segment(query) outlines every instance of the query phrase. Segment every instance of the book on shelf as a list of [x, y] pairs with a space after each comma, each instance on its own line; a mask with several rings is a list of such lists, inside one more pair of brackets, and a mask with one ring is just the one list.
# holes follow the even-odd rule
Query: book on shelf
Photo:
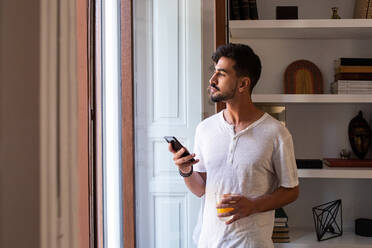
[[249, 2], [250, 16], [252, 20], [256, 20], [260, 19], [258, 17], [257, 2], [256, 0], [248, 0]]
[[368, 86], [372, 85], [372, 80], [338, 80], [333, 83], [335, 83], [340, 86]]
[[240, 0], [230, 0], [230, 19], [233, 20], [239, 20], [241, 19], [240, 8]]
[[372, 91], [364, 91], [360, 90], [360, 91], [356, 90], [352, 91], [350, 90], [342, 90], [332, 89], [331, 92], [331, 94], [344, 95], [368, 95], [372, 94]]
[[289, 243], [290, 242], [290, 238], [289, 237], [287, 238], [279, 238], [275, 237], [277, 238], [272, 238], [273, 243]]
[[372, 89], [367, 90], [359, 89], [361, 90], [353, 89], [345, 89], [331, 88], [331, 94], [346, 94], [363, 95], [367, 95], [372, 94]]
[[287, 222], [280, 222], [274, 221], [274, 227], [288, 227], [288, 226]]
[[353, 90], [331, 89], [331, 94], [346, 95], [368, 95], [372, 94], [372, 91], [358, 90]]
[[341, 66], [372, 66], [372, 58], [350, 58], [342, 57], [336, 60], [335, 61], [335, 65], [336, 67]]
[[256, 0], [230, 0], [230, 14], [231, 20], [257, 20], [258, 18], [257, 4]]
[[277, 208], [279, 209], [275, 209], [275, 223], [287, 223], [288, 221], [288, 217], [286, 213], [283, 208]]
[[273, 231], [273, 233], [285, 232], [289, 233], [289, 229], [288, 225], [284, 226], [274, 226]]
[[323, 167], [323, 163], [322, 160], [318, 159], [296, 159], [296, 164], [298, 169], [321, 169]]
[[372, 18], [372, 1], [370, 0], [355, 0], [354, 11], [354, 16], [352, 17], [357, 18], [368, 19]]
[[323, 160], [324, 164], [330, 167], [372, 167], [372, 160], [370, 159], [350, 159], [332, 158], [324, 158]]
[[273, 238], [289, 238], [289, 232], [273, 232], [272, 237]]
[[274, 226], [272, 235], [272, 239], [274, 243], [285, 243], [290, 242], [289, 232], [288, 221], [288, 217], [286, 213], [283, 208], [277, 208], [279, 209], [275, 209], [275, 213]]
[[333, 81], [344, 80], [372, 80], [372, 73], [336, 73], [334, 78], [335, 80]]
[[272, 235], [272, 239], [274, 243], [277, 243], [290, 242], [290, 239], [288, 226], [284, 227], [274, 227]]
[[341, 66], [343, 65], [336, 67], [335, 70], [336, 74], [339, 73], [372, 73], [372, 66]]
[[331, 83], [331, 93], [334, 94], [372, 94], [372, 81], [354, 81], [342, 80], [338, 80], [338, 81]]
[[250, 10], [250, 6], [249, 4], [250, 0], [239, 0], [240, 15], [242, 20], [248, 20], [252, 19], [251, 16]]

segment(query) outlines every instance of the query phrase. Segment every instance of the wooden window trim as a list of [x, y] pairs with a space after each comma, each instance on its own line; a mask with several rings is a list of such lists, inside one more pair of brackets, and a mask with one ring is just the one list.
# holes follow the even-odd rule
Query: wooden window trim
[[[215, 45], [215, 50], [221, 45], [227, 44], [226, 43], [226, 1], [224, 0], [215, 0], [214, 23]], [[226, 108], [226, 104], [223, 102], [218, 102], [216, 105], [216, 111], [220, 113], [221, 110]]]
[[89, 131], [88, 127], [89, 123], [88, 106], [88, 65], [87, 60], [88, 56], [87, 52], [88, 50], [87, 43], [88, 45], [87, 34], [87, 1], [83, 0], [76, 0], [76, 24], [77, 46], [77, 67], [78, 89], [78, 165], [79, 197], [79, 208], [78, 212], [79, 232], [78, 237], [79, 243], [79, 247], [84, 248], [88, 248], [90, 240], [89, 231], [90, 224], [89, 213], [89, 176], [88, 172], [89, 164], [89, 137], [88, 133]]
[[[79, 247], [103, 247], [103, 229], [102, 202], [102, 171], [97, 163], [102, 155], [98, 146], [99, 142], [95, 143], [94, 147], [90, 147], [89, 133], [90, 110], [90, 105], [89, 92], [93, 89], [95, 101], [94, 106], [96, 110], [100, 109], [99, 92], [102, 90], [97, 86], [99, 83], [92, 85], [92, 74], [96, 80], [100, 78], [100, 68], [98, 65], [101, 61], [99, 49], [101, 42], [100, 32], [101, 28], [100, 23], [97, 18], [100, 18], [101, 0], [94, 1], [76, 0], [76, 8], [77, 58], [78, 93], [79, 99], [78, 104], [79, 126], [78, 148], [79, 174]], [[134, 156], [134, 125], [133, 66], [133, 0], [120, 0], [121, 5], [121, 67], [122, 89], [122, 154], [123, 230], [124, 247], [131, 248], [135, 248], [135, 213]], [[92, 48], [89, 42], [92, 37], [88, 32], [91, 18], [94, 18], [95, 28], [90, 27], [90, 31], [94, 33], [94, 57], [92, 57]], [[92, 168], [88, 168], [92, 162], [89, 156], [94, 149], [95, 155], [95, 173], [91, 173]], [[98, 126], [93, 130], [96, 141], [102, 135]], [[94, 75], [88, 71], [93, 58], [95, 62], [95, 71]], [[96, 210], [95, 220], [91, 218], [91, 204], [95, 204]], [[94, 111], [95, 115], [95, 123], [100, 123], [101, 116], [96, 115], [101, 111]], [[94, 4], [94, 12], [90, 11], [92, 6], [88, 4]], [[94, 189], [90, 188], [91, 184], [94, 179]], [[94, 192], [95, 202], [91, 198]], [[91, 230], [95, 224], [94, 230]]]
[[122, 90], [122, 187], [123, 197], [122, 201], [123, 211], [123, 231], [124, 247], [129, 248], [135, 248], [135, 194], [134, 171], [134, 116], [133, 71], [133, 0], [120, 0], [121, 5], [121, 68]]
[[92, 98], [90, 101], [93, 111], [93, 124], [91, 132], [92, 138], [92, 150], [94, 154], [94, 161], [92, 164], [92, 169], [90, 174], [92, 178], [92, 183], [90, 186], [92, 191], [91, 202], [91, 208], [94, 213], [90, 216], [94, 222], [94, 228], [91, 227], [91, 232], [94, 237], [94, 239], [90, 241], [94, 243], [94, 248], [104, 248], [104, 223], [103, 218], [104, 214], [103, 201], [103, 166], [102, 127], [102, 57], [102, 26], [101, 24], [102, 0], [89, 0], [90, 5], [89, 8], [90, 19], [89, 17], [90, 41], [90, 46], [89, 50], [90, 54], [90, 59], [89, 59], [91, 71], [90, 74], [90, 93]]

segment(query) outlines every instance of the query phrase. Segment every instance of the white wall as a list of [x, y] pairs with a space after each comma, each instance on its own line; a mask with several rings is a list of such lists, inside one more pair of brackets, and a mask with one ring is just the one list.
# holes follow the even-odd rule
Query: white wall
[[23, 247], [39, 247], [39, 25], [39, 1], [19, 0], [0, 0], [0, 247], [10, 247], [14, 248]]

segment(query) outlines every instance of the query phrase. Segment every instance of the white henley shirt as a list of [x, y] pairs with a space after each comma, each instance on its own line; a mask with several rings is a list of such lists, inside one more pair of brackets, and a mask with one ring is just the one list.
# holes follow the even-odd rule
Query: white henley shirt
[[238, 133], [234, 133], [234, 126], [225, 121], [222, 111], [201, 122], [196, 129], [194, 153], [200, 161], [194, 167], [194, 171], [207, 173], [205, 200], [199, 221], [200, 233], [198, 240], [198, 248], [272, 248], [273, 244], [271, 238], [274, 221], [274, 211], [270, 211], [254, 214], [227, 225], [217, 217], [215, 194], [238, 193], [247, 197], [256, 197], [274, 192], [280, 186], [290, 188], [298, 185], [297, 171], [291, 134], [281, 123], [266, 113], [259, 119]]

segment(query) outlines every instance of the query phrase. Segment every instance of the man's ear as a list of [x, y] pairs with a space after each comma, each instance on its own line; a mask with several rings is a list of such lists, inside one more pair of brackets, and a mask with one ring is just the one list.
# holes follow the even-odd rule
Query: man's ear
[[241, 92], [241, 93], [247, 90], [248, 90], [249, 92], [250, 88], [251, 81], [249, 77], [242, 77], [239, 83], [239, 92]]

